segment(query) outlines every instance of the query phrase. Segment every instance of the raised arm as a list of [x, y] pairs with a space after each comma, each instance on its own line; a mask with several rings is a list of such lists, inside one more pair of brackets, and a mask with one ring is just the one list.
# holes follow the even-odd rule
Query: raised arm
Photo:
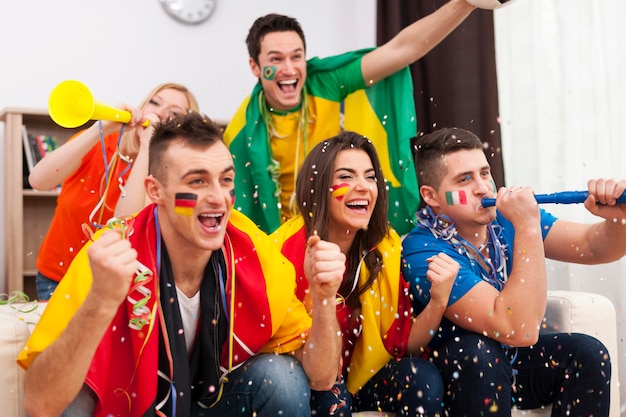
[[444, 39], [461, 23], [466, 19], [475, 8], [465, 0], [451, 0], [431, 14], [420, 19], [403, 29], [393, 38], [383, 45], [366, 54], [362, 59], [361, 68], [366, 85], [371, 85], [387, 77], [424, 56]]
[[626, 255], [626, 204], [616, 204], [616, 198], [621, 196], [626, 188], [626, 180], [602, 179], [595, 179], [588, 182], [589, 197], [584, 203], [585, 208], [594, 215], [604, 219], [600, 222], [592, 224], [577, 223], [559, 219], [552, 227], [545, 240], [546, 256], [556, 260], [590, 265], [616, 261]]
[[447, 309], [446, 317], [458, 325], [473, 332], [484, 335], [505, 344], [515, 346], [530, 346], [536, 342], [540, 325], [544, 315], [547, 301], [547, 279], [539, 209], [529, 186], [511, 189], [502, 188], [498, 191], [497, 207], [515, 228], [515, 236], [512, 249], [513, 261], [511, 272], [501, 292], [486, 282], [480, 282]]
[[[107, 231], [87, 249], [93, 277], [92, 287], [85, 300], [59, 337], [33, 361], [26, 374], [24, 381], [24, 405], [28, 413], [33, 417], [48, 416], [59, 416], [78, 394], [82, 387], [94, 354], [102, 338], [116, 313], [119, 305], [125, 298], [133, 276], [139, 265], [136, 259], [137, 254], [128, 241], [121, 239], [119, 232]], [[54, 386], [54, 390], [49, 389]]]
[[334, 243], [323, 241], [317, 236], [311, 236], [308, 241], [305, 256], [304, 270], [308, 281], [312, 303], [312, 326], [304, 347], [296, 353], [309, 379], [311, 388], [320, 391], [329, 390], [336, 380], [340, 363], [342, 343], [341, 333], [336, 316], [336, 295], [342, 280], [345, 268], [345, 257]]
[[[95, 122], [88, 128], [81, 132], [75, 137], [46, 156], [38, 162], [29, 175], [29, 182], [33, 189], [44, 191], [49, 190], [61, 183], [70, 175], [80, 167], [82, 158], [100, 141], [99, 122]], [[105, 137], [114, 132], [120, 130], [122, 124], [109, 121], [101, 121], [103, 133]], [[121, 104], [119, 107], [132, 112], [132, 119], [129, 125], [133, 127], [141, 123], [141, 113], [131, 107]]]
[[137, 127], [140, 140], [140, 145], [138, 153], [133, 161], [131, 171], [124, 187], [124, 192], [119, 198], [114, 211], [114, 216], [120, 218], [132, 215], [145, 207], [150, 202], [146, 195], [144, 181], [148, 174], [149, 160], [149, 145], [156, 123], [160, 123], [157, 114], [150, 114], [145, 117], [151, 122], [147, 127]]
[[414, 354], [421, 354], [438, 330], [442, 319], [446, 310], [450, 293], [460, 267], [458, 263], [445, 253], [441, 253], [429, 260], [428, 270], [426, 274], [427, 279], [431, 282], [430, 300], [422, 312], [414, 318], [410, 330], [407, 351]]

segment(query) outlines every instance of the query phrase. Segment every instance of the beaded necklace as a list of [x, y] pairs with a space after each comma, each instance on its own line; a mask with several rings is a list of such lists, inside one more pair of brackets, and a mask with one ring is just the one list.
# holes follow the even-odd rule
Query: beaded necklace
[[[274, 158], [271, 146], [271, 137], [281, 138], [288, 137], [290, 133], [279, 133], [276, 128], [272, 119], [272, 113], [280, 114], [280, 113], [268, 107], [263, 89], [258, 96], [258, 105], [263, 120], [267, 128], [268, 138], [268, 152], [271, 157], [271, 161], [267, 169], [276, 188], [274, 196], [279, 198], [282, 191], [282, 185], [280, 182], [280, 163]], [[295, 163], [294, 167], [293, 178], [294, 190], [291, 194], [289, 212], [294, 213], [298, 212], [295, 206], [295, 186], [299, 169], [301, 149], [304, 149], [305, 158], [308, 151], [308, 138], [309, 134], [308, 129], [308, 94], [305, 87], [302, 91], [302, 99], [299, 110], [299, 117], [297, 133], [297, 139], [294, 158]]]
[[427, 228], [433, 235], [437, 239], [446, 241], [457, 250], [459, 254], [465, 255], [473, 263], [477, 263], [481, 268], [481, 278], [495, 287], [498, 291], [502, 290], [508, 278], [506, 266], [506, 262], [508, 258], [508, 245], [503, 245], [500, 241], [499, 237], [501, 233], [501, 229], [499, 225], [495, 225], [492, 223], [487, 224], [488, 238], [487, 245], [493, 247], [494, 251], [488, 250], [489, 256], [484, 256], [482, 252], [471, 243], [459, 235], [457, 231], [453, 220], [444, 215], [436, 215], [429, 206], [416, 213], [418, 225]]

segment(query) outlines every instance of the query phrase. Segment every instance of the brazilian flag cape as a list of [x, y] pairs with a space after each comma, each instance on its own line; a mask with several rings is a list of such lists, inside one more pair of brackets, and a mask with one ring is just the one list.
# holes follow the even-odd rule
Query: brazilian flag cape
[[[307, 78], [305, 90], [310, 96], [341, 103], [344, 115], [344, 129], [354, 131], [369, 138], [376, 146], [389, 192], [389, 220], [393, 228], [401, 235], [408, 233], [414, 226], [414, 216], [419, 204], [419, 194], [409, 140], [416, 135], [417, 126], [411, 74], [407, 67], [370, 87], [359, 89], [353, 92], [344, 92], [315, 81], [325, 72], [332, 71], [362, 58], [371, 49], [364, 49], [322, 59], [314, 58], [307, 62]], [[270, 233], [280, 226], [281, 218], [276, 188], [268, 168], [271, 164], [272, 158], [267, 128], [259, 107], [259, 97], [263, 90], [259, 81], [235, 114], [225, 132], [225, 140], [234, 158], [236, 173], [236, 208], [246, 214], [263, 230]], [[338, 135], [342, 127], [338, 125], [336, 131]], [[314, 123], [328, 123], [324, 119]]]
[[[225, 373], [239, 366], [255, 353], [286, 353], [300, 348], [312, 322], [305, 307], [295, 296], [294, 267], [281, 254], [269, 238], [241, 213], [233, 211], [229, 220], [223, 251], [227, 268], [226, 297], [229, 310], [229, 335], [220, 355], [220, 368]], [[86, 380], [98, 398], [94, 412], [96, 417], [119, 416], [142, 417], [154, 414], [153, 409], [157, 391], [157, 379], [159, 356], [159, 335], [162, 317], [159, 299], [159, 279], [155, 278], [157, 269], [156, 244], [157, 237], [154, 205], [150, 205], [136, 216], [129, 239], [138, 253], [138, 261], [151, 271], [153, 279], [144, 280], [142, 285], [137, 285], [137, 278], [131, 287], [127, 299], [121, 306], [95, 352]], [[56, 340], [83, 303], [91, 287], [92, 277], [86, 250], [92, 242], [88, 242], [78, 254], [54, 293], [40, 320], [18, 357], [17, 363], [26, 370], [39, 353]], [[137, 310], [131, 300], [139, 300], [149, 312], [146, 323], [139, 327], [132, 325]]]

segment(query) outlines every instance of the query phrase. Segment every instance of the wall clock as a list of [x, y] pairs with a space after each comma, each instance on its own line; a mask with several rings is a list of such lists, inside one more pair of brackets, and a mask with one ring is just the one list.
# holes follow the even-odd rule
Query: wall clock
[[194, 25], [199, 24], [207, 20], [212, 14], [216, 6], [217, 0], [160, 0], [161, 5], [168, 14], [170, 16], [179, 22], [186, 24], [190, 24]]

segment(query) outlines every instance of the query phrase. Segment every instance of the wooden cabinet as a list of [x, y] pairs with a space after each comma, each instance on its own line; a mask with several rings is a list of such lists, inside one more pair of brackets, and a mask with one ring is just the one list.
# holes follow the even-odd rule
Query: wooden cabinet
[[32, 299], [37, 297], [34, 283], [36, 272], [36, 260], [40, 245], [47, 232], [55, 209], [58, 192], [54, 191], [42, 192], [24, 188], [23, 146], [22, 135], [22, 126], [25, 126], [29, 134], [56, 136], [59, 146], [82, 127], [74, 129], [66, 129], [54, 123], [45, 109], [6, 108], [0, 114], [0, 121], [4, 122], [3, 142], [0, 147], [2, 153], [4, 174], [4, 217], [5, 273], [7, 288], [0, 291], [10, 293], [17, 290], [25, 291]]

